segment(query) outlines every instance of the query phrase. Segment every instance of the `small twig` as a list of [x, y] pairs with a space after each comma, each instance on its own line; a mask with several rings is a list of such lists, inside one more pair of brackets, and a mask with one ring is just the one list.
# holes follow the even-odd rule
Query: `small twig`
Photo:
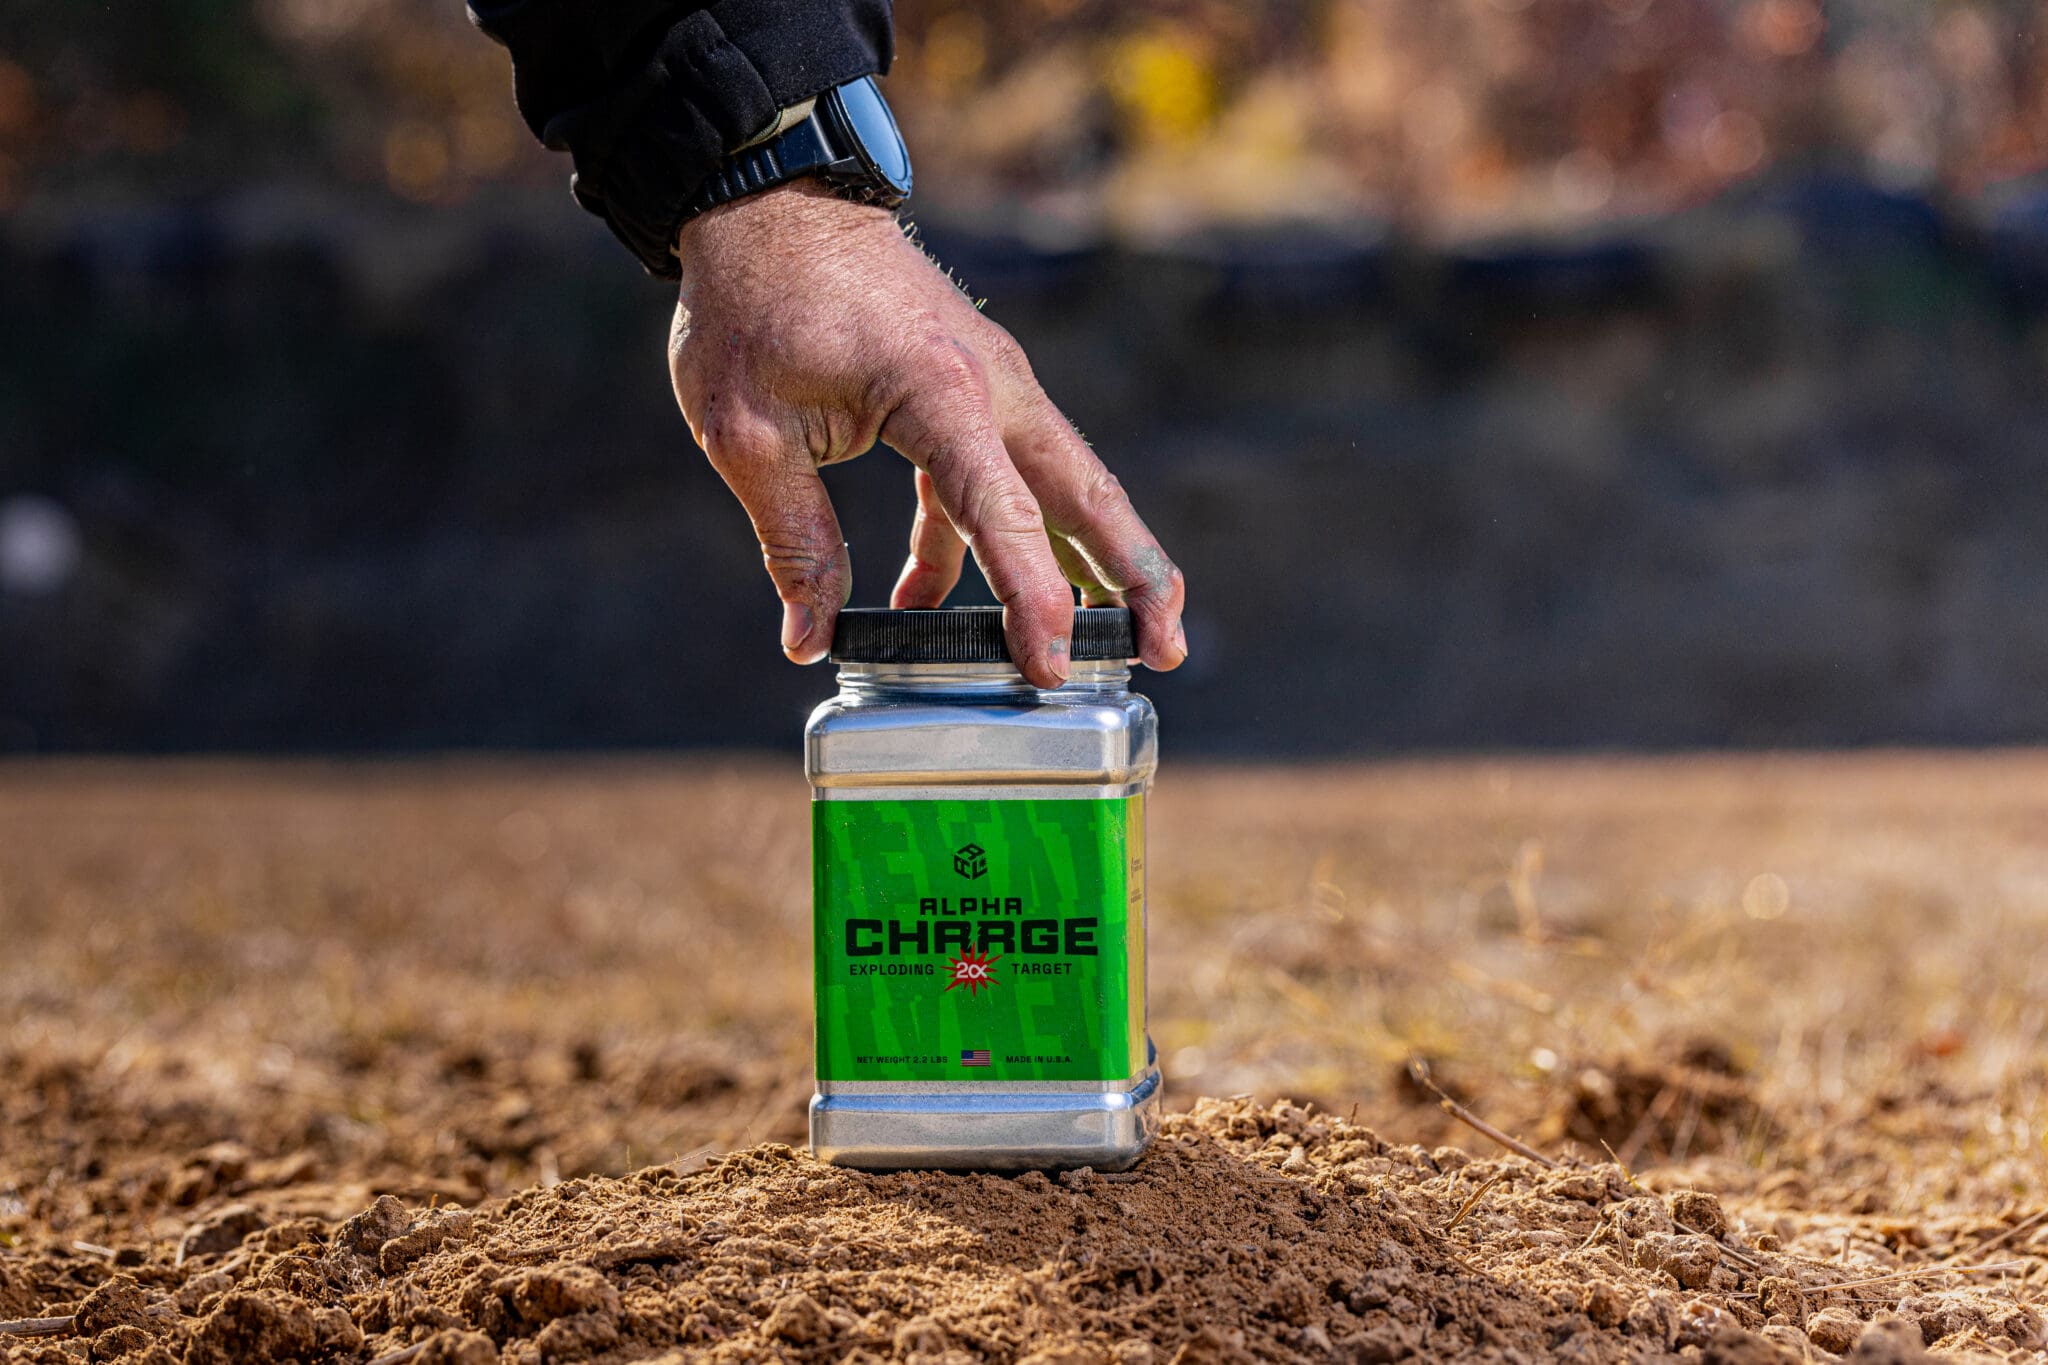
[[1555, 1168], [1558, 1163], [1531, 1147], [1490, 1124], [1449, 1096], [1430, 1076], [1427, 1062], [1417, 1057], [1409, 1063], [1409, 1072], [1416, 1081], [1438, 1096], [1443, 1111], [1509, 1150], [1546, 1168]]
[[1440, 1100], [1442, 1110], [1503, 1147], [1546, 1168], [1554, 1168], [1557, 1163], [1531, 1147], [1490, 1124], [1455, 1101], [1446, 1097]]
[[1440, 1254], [1475, 1276], [1481, 1272], [1458, 1255], [1445, 1235], [1429, 1227], [1397, 1201], [1394, 1206], [1399, 1209], [1409, 1226], [1435, 1246]]
[[1716, 1240], [1716, 1247], [1721, 1255], [1748, 1269], [1761, 1272], [1767, 1269], [1764, 1262], [1750, 1253]]
[[75, 1316], [68, 1315], [60, 1317], [34, 1318], [0, 1322], [0, 1336], [42, 1337], [63, 1335], [74, 1331]]
[[[1893, 1300], [1853, 1295], [1848, 1295], [1847, 1302], [1873, 1308], [1888, 1308], [1893, 1306]], [[1740, 1291], [1727, 1294], [1723, 1297], [1733, 1300], [1758, 1301], [1761, 1297], [1760, 1291]]]
[[1486, 1193], [1507, 1177], [1509, 1171], [1503, 1170], [1496, 1173], [1471, 1195], [1444, 1229], [1444, 1235], [1448, 1236], [1473, 1210]]
[[2026, 1268], [2023, 1260], [1968, 1267], [1925, 1266], [1868, 1278], [1812, 1287], [1812, 1292], [1822, 1294], [1920, 1278], [1933, 1275], [1970, 1275], [2011, 1272]]
[[82, 1240], [74, 1240], [71, 1244], [72, 1249], [80, 1253], [108, 1260], [112, 1260], [118, 1254], [114, 1248]]
[[1982, 1255], [2006, 1243], [2016, 1236], [2041, 1222], [2044, 1218], [2048, 1218], [2048, 1208], [2043, 1208], [2005, 1230], [1995, 1237], [1974, 1248], [1975, 1254]]

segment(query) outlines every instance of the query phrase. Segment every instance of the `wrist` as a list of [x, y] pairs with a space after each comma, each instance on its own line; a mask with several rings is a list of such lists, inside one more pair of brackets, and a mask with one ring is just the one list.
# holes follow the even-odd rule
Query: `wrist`
[[779, 185], [711, 209], [682, 224], [672, 245], [686, 283], [696, 270], [737, 249], [750, 255], [799, 247], [822, 247], [884, 227], [895, 232], [894, 210], [850, 201], [816, 179], [807, 178]]
[[873, 76], [862, 75], [828, 90], [808, 105], [789, 108], [755, 141], [724, 159], [699, 186], [678, 218], [672, 248], [685, 265], [735, 232], [751, 238], [764, 230], [780, 241], [787, 233], [869, 229], [884, 214], [859, 211], [856, 204], [875, 204], [891, 211], [911, 193], [912, 170], [902, 136]]

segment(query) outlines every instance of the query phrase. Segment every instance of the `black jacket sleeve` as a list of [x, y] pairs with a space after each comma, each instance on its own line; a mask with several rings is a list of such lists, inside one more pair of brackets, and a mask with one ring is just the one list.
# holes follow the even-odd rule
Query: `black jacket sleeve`
[[888, 0], [468, 0], [472, 22], [510, 49], [516, 101], [523, 117], [544, 144], [573, 156], [572, 192], [583, 206], [602, 217], [652, 274], [669, 279], [679, 274], [671, 247], [689, 200], [719, 161], [765, 129], [780, 110], [862, 75], [886, 72], [894, 52]]

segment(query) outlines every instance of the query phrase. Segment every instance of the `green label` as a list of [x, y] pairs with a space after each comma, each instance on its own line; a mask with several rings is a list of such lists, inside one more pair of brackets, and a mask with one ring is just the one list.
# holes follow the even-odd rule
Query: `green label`
[[1142, 796], [1108, 800], [902, 801], [820, 801], [813, 803], [814, 905], [818, 1077], [839, 1081], [1120, 1080], [1136, 1072], [1144, 1054]]

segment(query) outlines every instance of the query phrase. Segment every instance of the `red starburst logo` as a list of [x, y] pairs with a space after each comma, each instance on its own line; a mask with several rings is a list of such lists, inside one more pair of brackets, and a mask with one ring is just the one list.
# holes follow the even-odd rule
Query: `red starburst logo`
[[977, 995], [981, 989], [998, 984], [992, 973], [992, 967], [1001, 959], [1000, 955], [992, 957], [969, 950], [956, 957], [948, 958], [952, 965], [952, 977], [945, 991], [949, 992], [957, 987], [966, 986], [970, 991], [970, 995]]

